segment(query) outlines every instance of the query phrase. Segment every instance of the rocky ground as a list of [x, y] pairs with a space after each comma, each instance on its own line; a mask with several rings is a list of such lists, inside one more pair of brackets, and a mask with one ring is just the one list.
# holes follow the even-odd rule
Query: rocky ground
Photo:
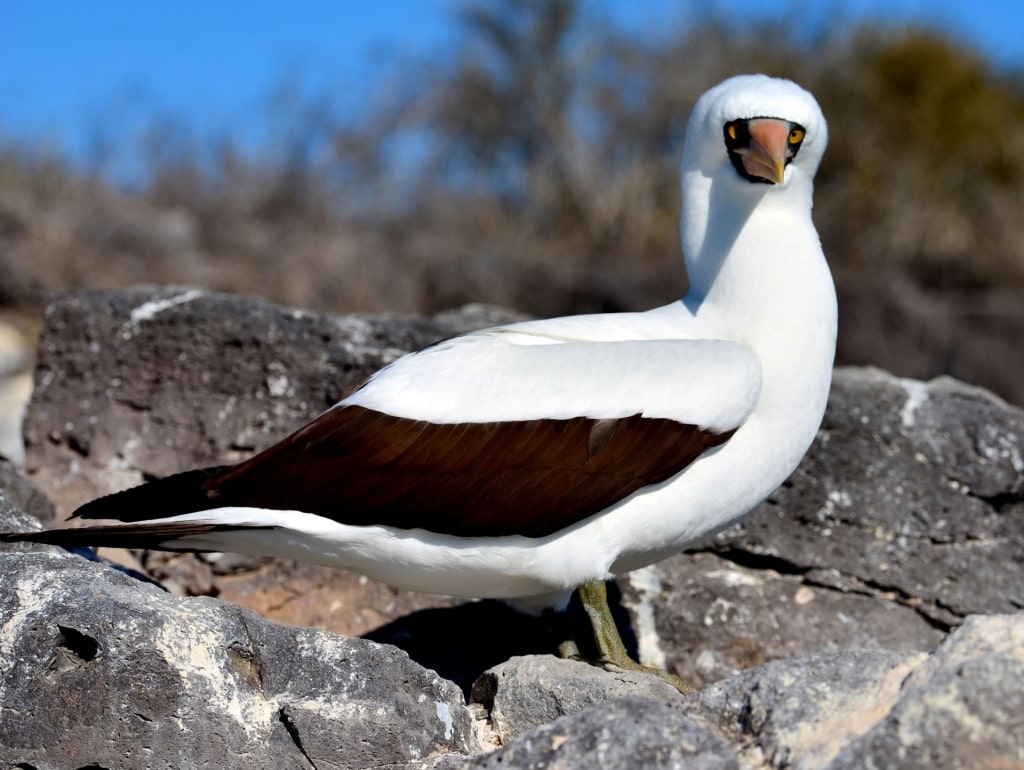
[[[540, 624], [496, 604], [407, 594], [343, 572], [249, 558], [110, 554], [159, 579], [170, 592], [104, 564], [49, 547], [3, 547], [0, 561], [0, 766], [25, 768], [231, 767], [396, 768], [433, 767], [763, 768], [1024, 767], [1024, 413], [979, 389], [946, 378], [923, 384], [867, 369], [839, 369], [818, 441], [791, 480], [741, 524], [694, 550], [619, 580], [621, 617], [645, 661], [668, 666], [704, 689], [686, 698], [658, 682], [555, 659]], [[84, 500], [158, 474], [241, 457], [295, 428], [383, 363], [437, 338], [510, 318], [506, 312], [477, 307], [438, 317], [328, 317], [292, 311], [254, 300], [181, 289], [140, 289], [61, 296], [48, 307], [25, 424], [25, 467], [0, 466], [0, 529], [49, 525]]]

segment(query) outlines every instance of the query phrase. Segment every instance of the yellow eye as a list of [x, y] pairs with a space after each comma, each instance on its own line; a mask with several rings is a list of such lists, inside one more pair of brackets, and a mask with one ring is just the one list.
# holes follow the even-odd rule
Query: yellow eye
[[804, 139], [805, 133], [804, 129], [798, 128], [793, 128], [789, 134], [788, 140], [790, 144], [799, 144]]
[[737, 139], [737, 129], [735, 123], [729, 123], [727, 126], [727, 133], [730, 139], [735, 140]]

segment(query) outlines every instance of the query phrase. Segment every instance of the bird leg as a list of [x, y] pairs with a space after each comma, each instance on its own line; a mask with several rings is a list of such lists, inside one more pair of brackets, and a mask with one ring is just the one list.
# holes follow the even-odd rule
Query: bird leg
[[[684, 682], [678, 677], [662, 669], [643, 665], [631, 659], [621, 638], [608, 604], [606, 585], [604, 581], [593, 581], [584, 584], [577, 588], [577, 593], [590, 622], [599, 657], [595, 663], [648, 674], [655, 676], [670, 684], [684, 694], [692, 694], [697, 690]], [[580, 659], [578, 648], [572, 640], [559, 645], [559, 653], [564, 657]]]

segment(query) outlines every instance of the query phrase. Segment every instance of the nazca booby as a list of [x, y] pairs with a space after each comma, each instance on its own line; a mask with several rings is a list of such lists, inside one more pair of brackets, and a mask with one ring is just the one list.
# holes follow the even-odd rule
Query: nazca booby
[[6, 535], [7, 540], [181, 550], [232, 551], [297, 559], [357, 571], [398, 587], [457, 596], [502, 598], [524, 607], [563, 607], [579, 586], [604, 658], [630, 667], [602, 593], [605, 579], [658, 561], [735, 522], [771, 493], [792, 472], [814, 438], [823, 415], [831, 379], [837, 323], [834, 286], [811, 217], [813, 179], [827, 142], [826, 122], [813, 96], [792, 82], [753, 75], [730, 78], [700, 97], [689, 120], [682, 159], [682, 240], [690, 286], [683, 300], [647, 312], [589, 315], [526, 322], [470, 333], [405, 356], [383, 369], [308, 425], [253, 458], [236, 465], [186, 472], [89, 502], [72, 514], [79, 519], [115, 519], [119, 524]]

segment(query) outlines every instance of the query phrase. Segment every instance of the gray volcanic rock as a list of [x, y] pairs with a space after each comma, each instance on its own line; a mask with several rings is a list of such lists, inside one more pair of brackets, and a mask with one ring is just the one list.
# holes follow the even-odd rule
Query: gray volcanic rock
[[526, 770], [536, 768], [593, 768], [597, 770], [654, 770], [684, 768], [688, 770], [739, 770], [736, 752], [710, 731], [685, 716], [678, 704], [635, 696], [631, 696], [604, 703], [536, 728], [495, 753], [479, 758], [468, 764], [467, 769], [492, 770]]
[[671, 702], [683, 697], [675, 688], [660, 679], [641, 673], [621, 671], [609, 672], [584, 662], [559, 659], [550, 654], [513, 658], [486, 671], [474, 684], [471, 695], [473, 701], [482, 705], [488, 713], [496, 739], [505, 744], [534, 728], [607, 701], [631, 696]]
[[710, 686], [682, 705], [691, 718], [711, 729], [742, 754], [745, 763], [751, 766], [824, 768], [848, 745], [874, 728], [894, 707], [901, 697], [903, 682], [927, 658], [923, 653], [907, 654], [871, 650], [822, 653], [772, 662]]
[[883, 770], [898, 765], [942, 769], [962, 768], [1018, 768], [1024, 766], [1024, 615], [971, 617], [905, 680], [898, 702], [872, 730], [845, 746], [829, 766], [829, 770]]
[[1024, 614], [970, 617], [933, 653], [897, 653], [881, 650], [832, 651], [775, 661], [718, 682], [690, 697], [658, 692], [658, 685], [634, 684], [631, 678], [561, 661], [554, 665], [540, 656], [515, 659], [485, 674], [486, 698], [493, 727], [507, 745], [504, 750], [478, 760], [471, 767], [502, 767], [511, 770], [551, 766], [580, 767], [695, 767], [798, 768], [802, 770], [1017, 767], [1024, 765]]
[[[279, 626], [237, 606], [205, 598], [182, 599], [110, 568], [49, 546], [3, 546], [0, 571], [0, 757], [3, 767], [39, 768], [118, 767], [174, 768], [431, 768], [439, 758], [478, 752], [474, 723], [456, 686], [417, 665], [398, 649], [320, 631]], [[0, 494], [0, 525], [5, 530], [23, 527], [25, 518]]]
[[[0, 456], [0, 490], [17, 510], [23, 511], [36, 519], [50, 521], [54, 516], [54, 506], [42, 491], [26, 479], [15, 465]], [[38, 526], [38, 522], [34, 522], [33, 526]]]

